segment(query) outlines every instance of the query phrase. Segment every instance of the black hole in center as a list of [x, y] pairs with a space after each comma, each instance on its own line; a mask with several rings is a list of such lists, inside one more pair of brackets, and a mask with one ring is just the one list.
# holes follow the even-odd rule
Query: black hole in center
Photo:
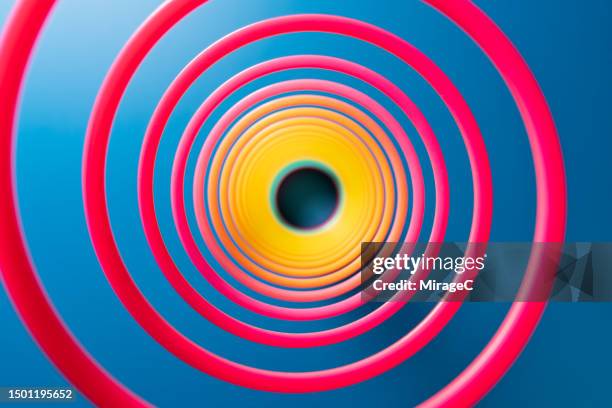
[[313, 167], [304, 167], [295, 170], [286, 175], [281, 181], [276, 192], [276, 202], [278, 213], [287, 224], [300, 229], [310, 229], [320, 226], [330, 219], [338, 206], [339, 196], [338, 188], [335, 181], [331, 175], [324, 171]]

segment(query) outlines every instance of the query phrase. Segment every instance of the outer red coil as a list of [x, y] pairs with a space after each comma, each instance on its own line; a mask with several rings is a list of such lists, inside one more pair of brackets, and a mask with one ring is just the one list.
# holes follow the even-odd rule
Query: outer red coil
[[[120, 403], [124, 405], [137, 405], [143, 402], [120, 386], [94, 363], [73, 339], [56, 316], [38, 281], [24, 245], [16, 211], [13, 181], [13, 133], [14, 115], [24, 71], [37, 35], [54, 2], [50, 0], [23, 0], [18, 4], [2, 38], [0, 60], [1, 103], [0, 108], [0, 156], [1, 160], [0, 187], [10, 198], [0, 203], [0, 216], [4, 222], [4, 239], [0, 243], [0, 264], [5, 285], [22, 318], [48, 355], [78, 388], [97, 403]], [[527, 66], [516, 50], [499, 29], [476, 6], [465, 0], [430, 0], [429, 2], [452, 19], [474, 38], [493, 61], [508, 84], [525, 121], [533, 152], [538, 186], [538, 199], [535, 242], [559, 242], [563, 241], [566, 204], [565, 180], [561, 152], [553, 121], [544, 98]], [[523, 302], [514, 305], [491, 342], [477, 358], [458, 378], [428, 401], [427, 405], [453, 404], [468, 405], [482, 397], [503, 374], [527, 342], [544, 309], [545, 303]], [[148, 51], [167, 30], [203, 1], [175, 1], [167, 2], [148, 20], [128, 43], [111, 70], [96, 104], [101, 116], [93, 115], [89, 134], [109, 132], [115, 110], [129, 79]], [[298, 391], [310, 386], [317, 390], [315, 382], [326, 383], [328, 388], [362, 380], [372, 375], [348, 375], [340, 369], [326, 371], [331, 377], [305, 377], [301, 372], [279, 377], [274, 373], [257, 369], [256, 377], [288, 391]], [[137, 288], [127, 281], [118, 286], [118, 294], [150, 333], [157, 327], [164, 327]], [[236, 375], [241, 369], [225, 360], [212, 358], [210, 369], [221, 378], [242, 382]], [[97, 168], [104, 170], [104, 157], [90, 153], [107, 150], [105, 142], [89, 141], [87, 156]], [[92, 230], [99, 228], [112, 237], [108, 223], [103, 220], [95, 220], [95, 209], [106, 209], [93, 202], [86, 202]], [[166, 342], [180, 354], [192, 348], [187, 342], [185, 350], [172, 342], [183, 337], [170, 330], [164, 334], [159, 334], [158, 340]], [[109, 267], [108, 256], [120, 261], [116, 248], [103, 247], [98, 244], [96, 248], [105, 268]], [[103, 191], [103, 176], [98, 180], [88, 178], [96, 174], [88, 173], [85, 180], [86, 194]], [[449, 318], [459, 304], [441, 304], [432, 312]], [[398, 362], [382, 359], [379, 365], [372, 366], [375, 372], [389, 368]], [[385, 33], [371, 32], [373, 41], [385, 38]], [[529, 276], [537, 271], [533, 268], [537, 260], [533, 260], [525, 273]], [[129, 299], [121, 295], [125, 292], [137, 296]], [[380, 353], [366, 361], [370, 364]], [[294, 381], [304, 385], [296, 389]], [[283, 22], [295, 24], [287, 17]]]
[[[109, 94], [109, 99], [101, 98], [95, 103], [86, 142], [87, 150], [84, 163], [84, 195], [87, 217], [94, 246], [109, 282], [130, 313], [165, 348], [190, 365], [217, 377], [243, 386], [272, 391], [289, 392], [314, 392], [341, 387], [373, 377], [395, 366], [417, 351], [440, 331], [456, 309], [455, 303], [442, 303], [420, 325], [390, 347], [358, 362], [327, 370], [293, 373], [264, 370], [228, 361], [195, 344], [181, 334], [156, 312], [136, 286], [122, 260], [112, 234], [105, 197], [104, 178], [105, 156], [113, 117], [122, 93], [116, 86], [122, 82], [120, 78], [132, 76], [132, 72], [120, 71], [117, 79], [109, 76], [102, 86], [101, 95]], [[400, 38], [374, 26], [342, 17], [317, 15], [296, 15], [259, 22], [230, 34], [208, 48], [183, 70], [165, 93], [152, 118], [147, 133], [147, 137], [160, 135], [176, 103], [195, 79], [218, 60], [240, 47], [257, 40], [285, 33], [308, 31], [321, 31], [350, 36], [373, 43], [396, 55], [423, 75], [446, 102], [458, 121], [466, 143], [475, 180], [475, 215], [470, 241], [485, 242], [488, 237], [491, 214], [491, 192], [488, 160], [478, 127], [466, 103], [447, 77], [422, 53]], [[243, 326], [232, 331], [246, 338], [253, 338], [252, 327]], [[213, 322], [227, 326], [236, 320], [228, 321], [227, 316], [219, 316]], [[311, 334], [315, 339], [329, 334], [322, 332]], [[398, 302], [390, 302], [383, 306], [391, 308]], [[272, 338], [276, 333], [260, 333]], [[157, 251], [163, 247], [161, 243], [153, 249]], [[279, 344], [288, 347], [292, 344], [288, 342]]]

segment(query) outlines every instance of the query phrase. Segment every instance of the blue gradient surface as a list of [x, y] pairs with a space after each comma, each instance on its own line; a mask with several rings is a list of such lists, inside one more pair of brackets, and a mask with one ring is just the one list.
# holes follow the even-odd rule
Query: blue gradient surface
[[[47, 26], [31, 66], [22, 100], [17, 151], [17, 184], [23, 223], [32, 256], [51, 299], [72, 331], [97, 360], [122, 382], [150, 401], [160, 406], [268, 406], [407, 407], [421, 402], [452, 380], [481, 351], [508, 309], [508, 304], [466, 304], [439, 337], [409, 361], [373, 380], [343, 389], [319, 394], [285, 395], [253, 391], [224, 383], [185, 365], [149, 337], [123, 308], [104, 277], [90, 243], [83, 212], [80, 171], [85, 128], [98, 87], [121, 46], [159, 2], [151, 0], [61, 0]], [[144, 293], [168, 320], [195, 341], [228, 358], [269, 369], [312, 370], [348, 363], [377, 351], [401, 337], [431, 308], [427, 305], [410, 305], [379, 328], [343, 344], [311, 350], [287, 350], [252, 344], [222, 331], [190, 309], [163, 278], [147, 245], [138, 214], [136, 184], [138, 156], [146, 123], [165, 88], [191, 58], [221, 36], [249, 23], [279, 15], [314, 12], [345, 15], [369, 22], [398, 34], [425, 52], [450, 76], [469, 103], [483, 131], [493, 170], [495, 204], [492, 241], [529, 241], [533, 232], [535, 200], [534, 177], [527, 138], [511, 96], [489, 61], [463, 33], [434, 10], [417, 1], [214, 0], [194, 12], [165, 37], [146, 60], [129, 87], [115, 122], [108, 157], [108, 198], [113, 228], [125, 262]], [[612, 64], [612, 7], [609, 1], [501, 0], [477, 2], [512, 39], [536, 74], [555, 116], [565, 156], [569, 194], [567, 241], [612, 241], [610, 162], [612, 123], [609, 100]], [[451, 189], [451, 214], [447, 240], [464, 241], [469, 233], [472, 205], [470, 169], [462, 139], [443, 103], [419, 76], [393, 57], [369, 45], [324, 34], [293, 34], [249, 45], [220, 62], [198, 80], [175, 110], [160, 146], [156, 176], [156, 201], [161, 228], [172, 255], [189, 280], [212, 302], [241, 319], [273, 329], [320, 330], [362, 316], [363, 310], [331, 321], [301, 324], [274, 322], [243, 310], [218, 294], [202, 279], [187, 257], [174, 230], [169, 201], [170, 163], [181, 133], [197, 106], [226, 79], [250, 65], [278, 56], [311, 53], [343, 57], [375, 69], [403, 88], [424, 112], [438, 136], [448, 165]], [[490, 407], [541, 406], [609, 406], [612, 328], [610, 304], [551, 304], [533, 338], [512, 369], [481, 403]], [[0, 386], [60, 386], [66, 383], [24, 330], [4, 292], [0, 290]], [[417, 135], [397, 107], [364, 84], [341, 75], [304, 70], [274, 75], [255, 82], [224, 104], [222, 111], [248, 92], [279, 79], [305, 77], [332, 78], [374, 95], [405, 125], [411, 136]], [[433, 213], [432, 176], [428, 164], [424, 166], [427, 191], [427, 228]], [[4, 21], [14, 1], [0, 1], [0, 23]], [[423, 163], [428, 163], [422, 143], [414, 136], [414, 143]], [[188, 171], [192, 175], [196, 160], [189, 160]], [[196, 143], [201, 146], [209, 122]], [[88, 406], [82, 397], [75, 406]]]

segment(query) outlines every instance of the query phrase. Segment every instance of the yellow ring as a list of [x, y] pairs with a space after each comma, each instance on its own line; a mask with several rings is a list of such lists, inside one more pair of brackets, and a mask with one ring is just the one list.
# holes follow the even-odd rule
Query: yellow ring
[[[269, 247], [276, 250], [273, 254], [281, 265], [273, 264], [270, 270], [266, 270], [242, 255], [238, 249], [231, 250], [233, 244], [223, 232], [223, 225], [219, 225], [219, 213], [215, 214], [216, 198], [214, 184], [209, 182], [208, 188], [209, 196], [212, 202], [211, 215], [220, 239], [236, 259], [251, 272], [260, 277], [278, 284], [295, 287], [314, 287], [333, 283], [350, 275], [359, 269], [359, 243], [374, 238], [385, 238], [389, 228], [394, 198], [392, 175], [387, 166], [382, 166], [385, 177], [373, 182], [371, 169], [376, 166], [376, 162], [386, 165], [388, 161], [376, 143], [371, 143], [377, 156], [373, 165], [372, 158], [363, 167], [363, 158], [373, 154], [361, 147], [361, 151], [353, 143], [353, 155], [339, 154], [338, 135], [354, 142], [356, 138], [360, 143], [373, 142], [370, 135], [360, 126], [346, 117], [326, 109], [312, 108], [287, 109], [264, 118], [265, 123], [258, 122], [241, 134], [263, 110], [267, 112], [292, 104], [319, 104], [336, 108], [344, 108], [348, 107], [352, 117], [359, 116], [362, 123], [366, 122], [377, 138], [388, 139], [380, 127], [366, 115], [352, 106], [340, 101], [317, 95], [302, 95], [282, 98], [263, 105], [246, 116], [233, 127], [221, 144], [212, 162], [223, 161], [224, 168], [221, 185], [221, 198], [227, 197], [226, 193], [236, 195], [224, 201], [239, 221], [232, 235], [244, 244], [254, 244], [264, 255], [240, 246], [255, 260], [264, 264], [268, 261], [270, 254], [266, 252]], [[355, 183], [355, 179], [362, 181], [368, 179], [376, 192], [373, 198], [380, 197], [381, 187], [388, 189], [385, 194], [387, 204], [382, 212], [383, 228], [373, 228], [365, 229], [371, 234], [364, 234], [362, 229], [358, 231], [352, 223], [348, 230], [356, 235], [356, 245], [351, 244], [355, 251], [349, 251], [349, 257], [345, 252], [343, 257], [330, 258], [331, 255], [338, 255], [338, 247], [346, 246], [346, 233], [341, 241], [338, 237], [342, 231], [332, 231], [327, 237], [333, 237], [331, 241], [320, 240], [325, 229], [334, 229], [341, 222], [339, 217], [333, 224], [329, 224], [321, 230], [306, 233], [293, 231], [278, 221], [270, 209], [269, 190], [271, 183], [270, 174], [266, 180], [262, 172], [255, 180], [268, 182], [254, 190], [250, 188], [228, 188], [228, 186], [239, 186], [254, 179], [247, 176], [253, 168], [251, 163], [262, 163], [262, 156], [268, 157], [263, 162], [271, 161], [274, 157], [288, 159], [284, 152], [272, 154], [264, 154], [253, 140], [266, 140], [265, 136], [270, 134], [271, 129], [285, 136], [279, 139], [276, 134], [261, 146], [273, 149], [282, 144], [281, 139], [288, 139], [294, 143], [307, 141], [303, 137], [310, 132], [310, 143], [314, 143], [318, 140], [327, 146], [327, 156], [323, 156], [324, 160], [316, 160], [316, 156], [293, 156], [295, 161], [308, 159], [322, 162], [329, 167], [329, 162], [342, 158], [341, 162], [359, 152], [362, 165], [355, 167], [355, 162], [349, 162], [354, 168], [344, 166], [340, 163], [344, 176], [355, 190], [351, 194], [354, 198], [353, 194], [358, 190], [359, 183]], [[261, 229], [261, 224], [253, 224], [257, 222], [262, 210], [265, 214], [268, 222], [274, 226], [275, 231], [273, 235], [268, 234], [268, 239], [280, 231], [293, 240], [287, 249], [275, 243], [274, 239], [260, 240], [261, 233], [265, 228], [257, 235], [257, 229], [253, 230], [254, 225]], [[301, 123], [304, 119], [292, 119], [291, 125], [300, 126], [298, 133], [292, 132], [293, 136], [287, 132], [286, 123], [274, 127], [276, 121], [298, 115], [310, 114], [305, 123]], [[298, 247], [302, 248], [306, 237], [315, 237], [321, 241], [321, 246], [312, 246], [313, 250], [306, 254], [302, 251], [290, 250]], [[404, 197], [396, 202], [405, 204], [407, 192], [405, 176], [400, 171], [398, 183], [398, 193]], [[284, 272], [292, 276], [311, 277], [318, 273], [326, 273], [331, 275], [314, 279], [286, 279], [275, 274]], [[353, 210], [353, 214], [359, 214], [359, 221], [367, 221], [373, 219], [371, 211], [368, 218], [367, 205], [361, 212]], [[209, 180], [216, 180], [219, 175], [217, 163], [212, 164]], [[341, 126], [338, 122], [345, 124], [355, 132], [360, 134], [361, 141]], [[401, 162], [394, 148], [389, 153], [390, 161]], [[246, 240], [242, 237], [244, 225], [248, 227]], [[397, 231], [386, 239], [396, 239], [400, 236]], [[366, 170], [361, 176], [355, 174], [354, 169]], [[284, 145], [285, 152], [300, 153]], [[275, 171], [280, 171], [281, 164], [277, 159]], [[253, 201], [253, 191], [258, 191], [258, 199]], [[329, 134], [325, 137], [325, 133], [334, 130], [331, 140]], [[228, 219], [226, 215], [228, 210], [224, 208], [224, 219]], [[334, 246], [329, 247], [328, 242], [338, 243]], [[230, 154], [226, 158], [225, 153], [231, 148]], [[362, 189], [362, 196], [367, 198], [369, 194], [364, 194]], [[325, 122], [326, 117], [334, 120]], [[346, 188], [346, 182], [342, 182], [343, 188]], [[253, 202], [260, 204], [260, 206], [253, 206]], [[231, 145], [237, 137], [236, 145]], [[372, 236], [371, 230], [378, 232]], [[348, 152], [347, 147], [346, 143], [343, 148]], [[238, 164], [233, 167], [234, 159]], [[317, 150], [315, 144], [311, 149]], [[319, 266], [316, 270], [312, 265]], [[266, 127], [271, 128], [265, 132]], [[236, 174], [232, 179], [231, 174]], [[347, 210], [343, 207], [340, 211]], [[313, 127], [313, 123], [319, 125]], [[249, 192], [248, 196], [243, 193]]]

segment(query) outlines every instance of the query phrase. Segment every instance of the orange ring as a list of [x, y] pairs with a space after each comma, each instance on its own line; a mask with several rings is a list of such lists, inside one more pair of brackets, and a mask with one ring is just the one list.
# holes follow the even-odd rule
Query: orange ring
[[[238, 148], [249, 141], [244, 138], [235, 150], [231, 145], [235, 139], [242, 138], [239, 131], [245, 129], [259, 116], [295, 104], [320, 105], [344, 112], [349, 116], [358, 118], [361, 123], [365, 123], [367, 127], [389, 153], [389, 159], [399, 168], [403, 167], [395, 147], [377, 123], [357, 108], [342, 101], [319, 95], [300, 95], [280, 98], [263, 105], [248, 114], [234, 126], [220, 145], [210, 170], [209, 180], [216, 180], [219, 176], [219, 168], [216, 164], [221, 163], [231, 170], [230, 175], [234, 169], [224, 159], [224, 153], [231, 149], [233, 157], [240, 157], [239, 153], [247, 150]], [[298, 259], [296, 263], [297, 268], [287, 271], [303, 278], [299, 279], [283, 277], [276, 274], [279, 269], [266, 270], [243, 256], [227, 236], [218, 235], [235, 258], [248, 266], [247, 270], [261, 278], [285, 286], [308, 288], [331, 284], [347, 277], [360, 269], [359, 245], [355, 245], [357, 252], [351, 263], [334, 264], [335, 269], [330, 268], [329, 258], [317, 271], [313, 272], [313, 268], [303, 270], [303, 261]], [[312, 115], [323, 114], [345, 124], [349, 124], [355, 130], [362, 134], [364, 141], [373, 142], [371, 136], [358, 125], [346, 117], [332, 111], [313, 108], [300, 108]], [[397, 191], [401, 197], [397, 200], [398, 206], [396, 217], [405, 218], [407, 210], [407, 189], [405, 175], [402, 171], [395, 176], [399, 179]], [[387, 238], [388, 225], [383, 225], [384, 229], [377, 228], [374, 236], [378, 239], [383, 231], [383, 239], [392, 240], [400, 239], [402, 223], [396, 221]], [[219, 224], [219, 214], [216, 205], [214, 186], [208, 183], [208, 192], [212, 202], [211, 211], [211, 218], [215, 223], [215, 230], [222, 231], [223, 225]], [[269, 115], [278, 120], [295, 114], [294, 110], [289, 109]], [[255, 135], [273, 120], [268, 118], [267, 122], [253, 125], [249, 135]], [[377, 161], [386, 164], [387, 159], [375, 143], [375, 148], [379, 154]], [[308, 278], [316, 273], [327, 273], [327, 277]], [[386, 223], [391, 217], [393, 210], [384, 212], [387, 217]], [[337, 254], [337, 248], [332, 248], [328, 252]], [[358, 237], [359, 242], [364, 241], [363, 234]], [[387, 189], [392, 180], [383, 184]], [[225, 176], [228, 172], [223, 170], [225, 179], [231, 176]], [[338, 127], [338, 123], [330, 125]], [[241, 163], [237, 166], [245, 167]], [[221, 194], [222, 200], [225, 194]]]

